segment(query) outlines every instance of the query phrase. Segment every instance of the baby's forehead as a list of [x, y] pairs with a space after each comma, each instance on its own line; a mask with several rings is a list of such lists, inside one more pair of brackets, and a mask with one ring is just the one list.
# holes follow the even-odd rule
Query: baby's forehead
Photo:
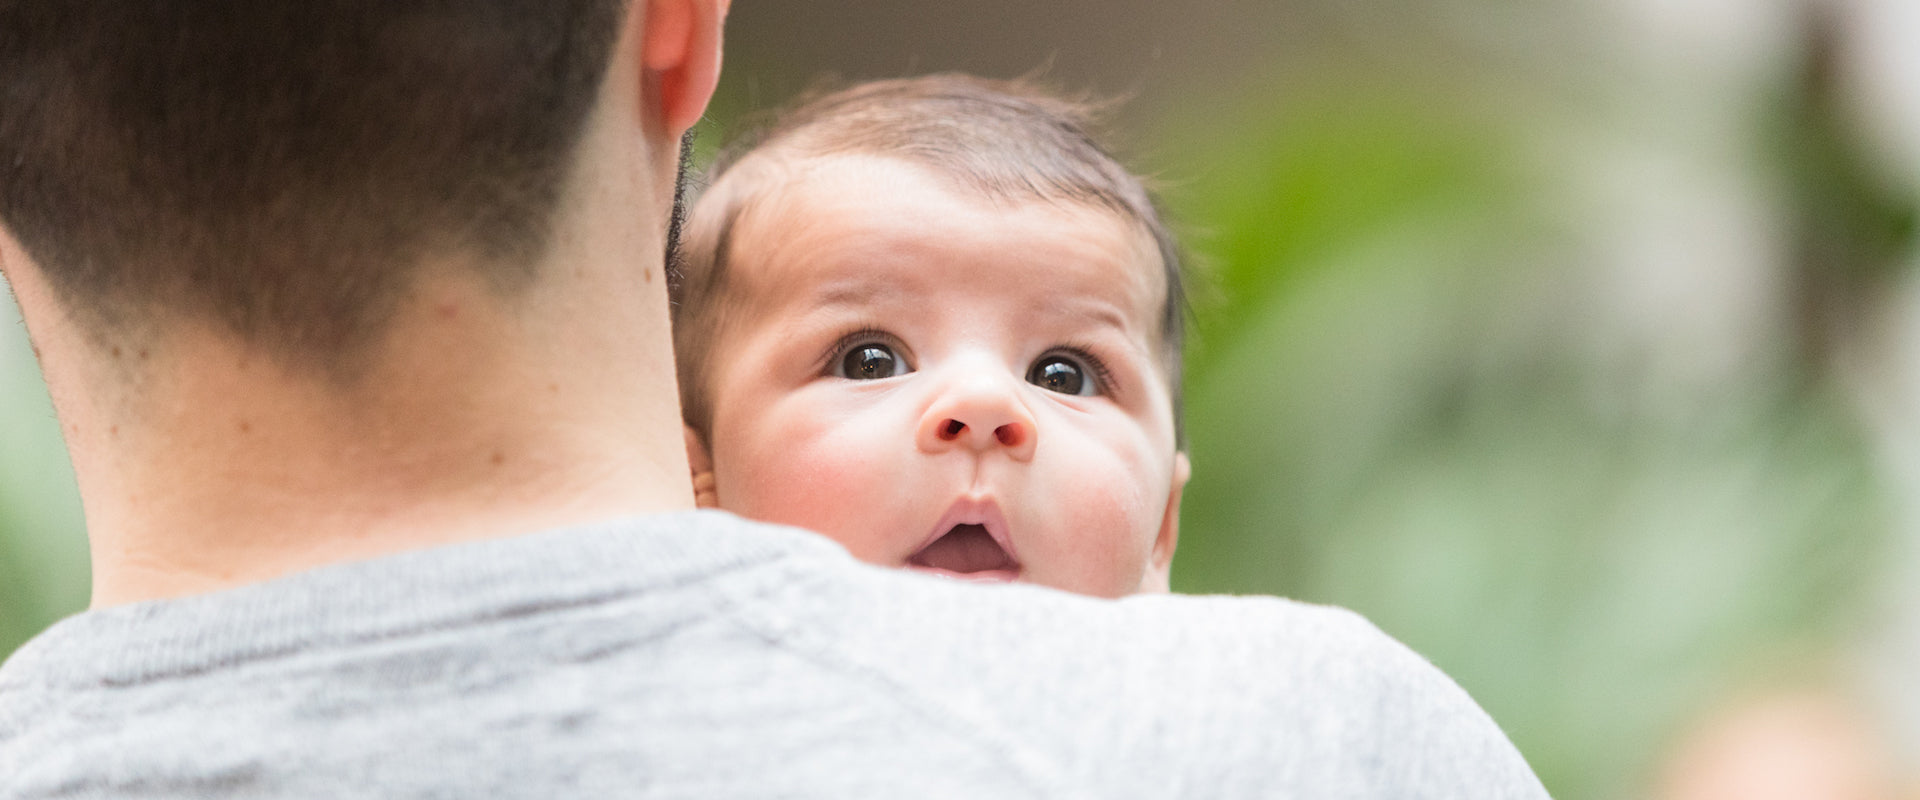
[[[864, 271], [888, 262], [897, 267], [885, 277], [912, 279], [912, 272], [896, 269], [901, 263], [923, 263], [959, 253], [980, 257], [1032, 258], [1035, 270], [1071, 272], [1093, 294], [1125, 293], [1128, 305], [1148, 319], [1156, 319], [1169, 291], [1166, 263], [1153, 233], [1126, 212], [1090, 199], [995, 191], [937, 166], [888, 155], [839, 153], [744, 160], [718, 182], [695, 210], [696, 218], [711, 213], [729, 213], [727, 269], [740, 273], [726, 282], [735, 289], [792, 292], [798, 283], [832, 279], [860, 279]], [[996, 287], [1017, 294], [1019, 284]]]

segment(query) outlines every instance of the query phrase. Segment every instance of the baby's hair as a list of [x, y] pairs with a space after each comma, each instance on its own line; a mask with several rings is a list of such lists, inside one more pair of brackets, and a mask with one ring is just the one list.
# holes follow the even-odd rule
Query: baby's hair
[[925, 168], [990, 198], [1075, 203], [1106, 210], [1133, 222], [1155, 239], [1167, 291], [1158, 333], [1171, 394], [1177, 442], [1185, 448], [1181, 408], [1182, 352], [1187, 304], [1181, 269], [1181, 251], [1144, 182], [1125, 168], [1100, 143], [1095, 133], [1099, 105], [1050, 93], [1028, 81], [999, 81], [952, 73], [862, 83], [830, 93], [813, 93], [768, 116], [722, 148], [708, 172], [708, 189], [702, 205], [717, 204], [719, 212], [695, 213], [667, 270], [684, 419], [703, 438], [711, 437], [705, 354], [724, 323], [730, 240], [736, 221], [781, 181], [780, 159], [805, 159], [846, 154], [865, 154], [899, 159]]

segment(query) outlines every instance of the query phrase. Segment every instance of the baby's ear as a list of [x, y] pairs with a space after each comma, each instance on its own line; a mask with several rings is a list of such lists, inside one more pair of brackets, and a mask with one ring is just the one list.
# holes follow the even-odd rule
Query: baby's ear
[[710, 454], [701, 436], [689, 426], [683, 425], [683, 429], [696, 507], [701, 508], [718, 508], [717, 490]]
[[1145, 593], [1166, 593], [1170, 591], [1170, 570], [1178, 539], [1180, 505], [1184, 487], [1192, 475], [1190, 461], [1185, 452], [1177, 452], [1174, 461], [1168, 499], [1161, 526], [1150, 552], [1150, 561], [1141, 585], [1141, 591]]

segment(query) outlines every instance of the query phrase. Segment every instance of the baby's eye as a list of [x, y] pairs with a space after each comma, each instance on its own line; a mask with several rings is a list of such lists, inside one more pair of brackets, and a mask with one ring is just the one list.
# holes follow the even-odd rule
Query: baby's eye
[[1044, 357], [1034, 363], [1026, 377], [1029, 382], [1044, 389], [1068, 395], [1092, 395], [1099, 394], [1098, 382], [1095, 376], [1089, 374], [1090, 370], [1077, 359], [1067, 355], [1053, 354]]
[[876, 342], [866, 342], [849, 347], [836, 364], [836, 376], [853, 380], [875, 380], [889, 378], [912, 371], [901, 358], [887, 344]]

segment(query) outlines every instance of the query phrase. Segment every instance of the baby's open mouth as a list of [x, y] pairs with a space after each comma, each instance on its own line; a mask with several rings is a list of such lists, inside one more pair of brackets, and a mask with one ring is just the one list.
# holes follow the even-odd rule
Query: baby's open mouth
[[982, 524], [957, 524], [907, 559], [910, 567], [950, 577], [980, 581], [1013, 581], [1019, 573], [1019, 564]]

